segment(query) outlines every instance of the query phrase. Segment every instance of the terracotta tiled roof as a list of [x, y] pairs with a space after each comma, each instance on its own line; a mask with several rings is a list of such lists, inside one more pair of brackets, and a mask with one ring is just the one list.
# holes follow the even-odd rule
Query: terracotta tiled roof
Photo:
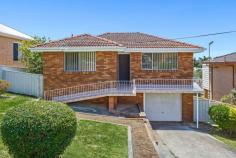
[[81, 35], [73, 36], [69, 38], [67, 38], [60, 40], [53, 41], [40, 45], [36, 46], [39, 47], [46, 47], [44, 48], [51, 47], [94, 47], [111, 46], [119, 46], [121, 45], [113, 41], [111, 41], [107, 39], [101, 38], [103, 37], [98, 37], [87, 34], [83, 34]]
[[138, 32], [132, 32], [128, 33], [105, 33], [98, 36], [101, 37], [102, 37], [116, 42], [128, 48], [202, 48], [200, 47], [195, 45], [189, 44], [186, 43], [173, 40], [166, 39], [151, 35]]
[[84, 34], [75, 36], [69, 38], [61, 39], [63, 40], [52, 41], [45, 44], [39, 45], [35, 48], [41, 47], [40, 48], [44, 47], [42, 48], [67, 47], [113, 47], [138, 48], [202, 48], [202, 47], [173, 40], [166, 39], [151, 35], [137, 32], [132, 32], [128, 33], [105, 33], [98, 36], [93, 36], [88, 34]]

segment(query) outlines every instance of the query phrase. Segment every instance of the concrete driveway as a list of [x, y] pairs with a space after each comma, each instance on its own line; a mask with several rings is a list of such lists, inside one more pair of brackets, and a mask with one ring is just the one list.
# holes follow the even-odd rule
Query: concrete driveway
[[210, 135], [208, 134], [194, 129], [189, 126], [180, 124], [181, 123], [163, 123], [151, 122], [152, 127], [156, 137], [158, 144], [157, 149], [161, 158], [236, 158], [236, 152], [231, 150], [227, 146]]

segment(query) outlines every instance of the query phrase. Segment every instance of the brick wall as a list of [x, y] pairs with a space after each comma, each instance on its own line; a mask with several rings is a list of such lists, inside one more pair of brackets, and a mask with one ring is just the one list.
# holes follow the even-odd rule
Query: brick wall
[[101, 97], [99, 98], [92, 99], [81, 101], [79, 102], [81, 103], [94, 104], [99, 104], [108, 105], [108, 97]]
[[168, 71], [150, 70], [142, 70], [142, 53], [131, 53], [130, 58], [131, 64], [131, 79], [144, 78], [150, 78], [148, 79], [155, 78], [185, 78], [185, 79], [194, 77], [193, 76], [193, 53], [178, 53], [178, 69], [174, 71]]
[[136, 96], [119, 96], [118, 99], [118, 103], [121, 104], [141, 104], [139, 105], [143, 106], [143, 93], [137, 93]]
[[192, 122], [193, 120], [193, 94], [187, 93], [186, 94], [182, 94], [182, 120], [185, 122]]
[[44, 84], [44, 88], [45, 90], [54, 89], [72, 86], [89, 83], [95, 83], [101, 81], [110, 81], [117, 80], [117, 52], [97, 52], [96, 55], [96, 71], [92, 72], [65, 72], [64, 69], [64, 53], [62, 52], [58, 52], [52, 53], [47, 52], [43, 53], [43, 66]]
[[[117, 80], [118, 72], [118, 56], [117, 52], [96, 52], [96, 72], [64, 72], [64, 52], [49, 53], [45, 52], [43, 55], [43, 59], [44, 63], [43, 68], [44, 80], [45, 90], [53, 89], [71, 86], [88, 83], [92, 83], [102, 81]], [[131, 79], [140, 78], [193, 78], [193, 53], [179, 53], [178, 58], [178, 70], [174, 71], [163, 71], [141, 70], [141, 53], [131, 53], [130, 58], [131, 65], [130, 69]]]
[[[141, 104], [139, 105], [143, 106], [143, 93], [137, 93], [137, 95], [135, 96], [118, 96], [117, 99], [118, 104]], [[102, 98], [91, 99], [83, 101], [79, 101], [82, 103], [100, 104], [108, 105], [109, 98], [107, 97], [100, 97]]]
[[19, 42], [19, 40], [11, 38], [0, 36], [0, 65], [4, 65], [14, 67], [23, 67], [23, 64], [19, 61], [13, 61], [13, 43], [15, 42]]

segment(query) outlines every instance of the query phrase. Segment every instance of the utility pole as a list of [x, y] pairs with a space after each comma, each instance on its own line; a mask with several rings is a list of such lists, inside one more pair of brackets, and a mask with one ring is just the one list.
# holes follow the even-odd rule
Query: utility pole
[[211, 89], [211, 79], [210, 75], [211, 77], [210, 72], [211, 74], [210, 69], [211, 54], [211, 46], [214, 42], [215, 41], [211, 41], [210, 43], [209, 41], [208, 50], [209, 50], [208, 55], [208, 59], [209, 57], [208, 62], [209, 60], [208, 65], [208, 67], [209, 71], [208, 69], [209, 73], [208, 71], [209, 77], [208, 75], [209, 81], [208, 80], [209, 84], [208, 82], [209, 91], [209, 104], [210, 106], [210, 101], [212, 96], [210, 95], [212, 94]]

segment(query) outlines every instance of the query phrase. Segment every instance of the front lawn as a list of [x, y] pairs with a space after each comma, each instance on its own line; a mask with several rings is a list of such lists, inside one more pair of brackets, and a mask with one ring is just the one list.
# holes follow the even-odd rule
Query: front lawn
[[215, 138], [223, 142], [233, 149], [236, 150], [236, 136], [231, 136], [224, 134], [219, 130], [218, 129], [214, 129], [211, 133]]
[[[64, 158], [75, 158], [79, 157], [88, 158], [94, 157], [92, 158], [123, 158], [128, 157], [128, 136], [127, 127], [106, 123], [95, 122], [95, 121], [80, 120], [79, 123], [77, 132], [75, 137], [71, 145], [67, 148], [65, 152], [62, 156]], [[3, 116], [8, 109], [28, 101], [33, 101], [33, 99], [29, 97], [19, 95], [11, 94], [7, 94], [0, 98], [0, 123]], [[0, 136], [0, 158], [10, 158], [10, 157], [5, 146], [4, 146]]]
[[96, 122], [94, 121], [81, 120], [80, 119], [78, 128], [77, 133], [72, 144], [68, 147], [66, 151], [62, 157], [65, 158], [81, 157], [82, 158], [123, 158], [128, 157], [128, 144], [127, 127], [116, 125], [105, 123]]

